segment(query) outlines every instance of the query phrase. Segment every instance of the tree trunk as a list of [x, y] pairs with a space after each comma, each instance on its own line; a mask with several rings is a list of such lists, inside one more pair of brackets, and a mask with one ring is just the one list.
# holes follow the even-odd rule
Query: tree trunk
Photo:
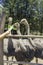
[[[0, 19], [0, 36], [4, 31], [5, 19], [6, 16], [5, 13], [3, 13]], [[3, 40], [0, 40], [0, 65], [3, 65]]]

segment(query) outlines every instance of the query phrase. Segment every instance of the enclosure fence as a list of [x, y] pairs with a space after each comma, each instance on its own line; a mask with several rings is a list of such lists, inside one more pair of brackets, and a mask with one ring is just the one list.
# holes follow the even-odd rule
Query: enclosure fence
[[[43, 36], [35, 35], [9, 35], [4, 38], [43, 38]], [[27, 62], [22, 62], [18, 61], [20, 62], [14, 61], [7, 61], [5, 59], [4, 62], [9, 63], [10, 63], [14, 64], [12, 63], [17, 64], [26, 64], [33, 65], [31, 63]], [[2, 52], [1, 51], [0, 54], [1, 52], [2, 54], [1, 53], [0, 56], [1, 54], [1, 59], [0, 60], [2, 60], [4, 59], [2, 58], [3, 56], [3, 52], [2, 48], [3, 50], [3, 46], [1, 47], [2, 49], [0, 49], [0, 52], [1, 50]], [[2, 61], [2, 64], [0, 61], [0, 65], [3, 65], [3, 61]], [[34, 65], [36, 65], [35, 63]], [[3, 45], [3, 42], [2, 43]]]

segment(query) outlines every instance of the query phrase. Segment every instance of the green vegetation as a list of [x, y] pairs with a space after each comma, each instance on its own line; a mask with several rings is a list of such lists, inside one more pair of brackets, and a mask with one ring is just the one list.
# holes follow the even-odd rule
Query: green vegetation
[[0, 16], [2, 13], [3, 7], [4, 6], [0, 5]]
[[13, 17], [13, 22], [18, 21], [19, 22], [22, 18], [26, 18], [28, 21], [30, 25], [31, 32], [32, 34], [34, 30], [35, 34], [39, 33], [43, 33], [43, 0], [5, 0], [4, 7], [6, 11], [8, 17], [11, 16]]

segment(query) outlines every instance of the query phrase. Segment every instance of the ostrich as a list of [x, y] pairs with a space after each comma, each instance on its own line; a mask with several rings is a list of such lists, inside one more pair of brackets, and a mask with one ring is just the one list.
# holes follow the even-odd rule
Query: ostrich
[[[21, 38], [17, 41], [18, 49], [16, 45], [15, 47], [13, 43], [13, 46], [16, 48], [15, 53], [15, 57], [17, 60], [18, 61], [24, 61], [25, 57], [23, 53], [27, 51], [27, 50], [23, 43]], [[21, 35], [20, 30], [20, 24], [18, 23], [19, 22], [15, 23], [14, 27], [15, 26], [17, 30], [17, 34], [20, 35]], [[12, 39], [12, 40], [14, 44], [14, 39]], [[18, 64], [21, 65], [23, 64]], [[15, 42], [15, 44], [16, 44], [16, 43]]]
[[[26, 19], [23, 19], [21, 20], [20, 24], [24, 24], [26, 29], [26, 34], [28, 34], [29, 35], [30, 34], [30, 28], [29, 25]], [[35, 49], [36, 49], [35, 44], [34, 44], [35, 40], [33, 41], [31, 38], [28, 38], [29, 39], [30, 45], [32, 45], [32, 47], [34, 48], [33, 50], [34, 50], [34, 52], [33, 53], [35, 52]], [[36, 58], [36, 63], [38, 63], [38, 59]], [[33, 56], [34, 57], [34, 55]], [[30, 47], [31, 47], [31, 46]]]
[[[36, 63], [38, 63], [38, 59], [37, 58], [40, 58], [43, 59], [43, 39], [41, 38], [36, 38], [32, 40], [30, 37], [29, 39], [31, 43], [29, 44], [33, 44], [32, 45], [35, 50], [35, 55], [34, 53], [35, 58], [36, 56]], [[26, 33], [28, 30], [28, 35], [29, 33], [29, 27], [28, 23], [26, 19], [22, 19], [20, 23], [20, 24], [24, 24], [26, 27]]]
[[[33, 45], [34, 45], [34, 43], [31, 38], [23, 39], [23, 41], [27, 49], [27, 54], [26, 55], [29, 56], [27, 57], [27, 60], [31, 61], [33, 59], [34, 56], [35, 49], [34, 49]], [[28, 35], [30, 34], [30, 28], [29, 25], [26, 19], [23, 19], [21, 20], [20, 24], [24, 24], [26, 29], [26, 33], [24, 33]], [[29, 58], [29, 57], [31, 57]], [[31, 54], [32, 53], [32, 54]], [[30, 59], [30, 60], [29, 59]]]

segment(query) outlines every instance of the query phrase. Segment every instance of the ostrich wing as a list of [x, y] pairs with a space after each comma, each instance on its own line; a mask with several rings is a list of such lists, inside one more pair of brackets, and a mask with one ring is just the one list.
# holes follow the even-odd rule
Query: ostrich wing
[[42, 48], [43, 50], [43, 39], [37, 38], [36, 38], [33, 40], [35, 44], [35, 48], [36, 47], [40, 49]]

